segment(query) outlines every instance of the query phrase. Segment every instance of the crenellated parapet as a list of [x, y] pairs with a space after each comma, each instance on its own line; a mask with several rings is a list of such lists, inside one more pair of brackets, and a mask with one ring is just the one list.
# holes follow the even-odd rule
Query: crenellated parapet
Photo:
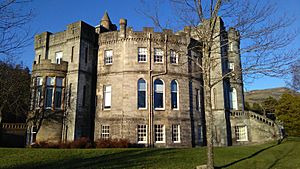
[[[142, 31], [135, 31], [130, 27], [126, 29], [126, 33], [121, 30], [108, 32], [100, 33], [99, 40], [99, 45], [104, 45], [109, 44], [118, 43], [126, 41], [148, 41], [150, 37], [151, 41], [159, 43], [165, 42], [167, 37], [167, 41], [170, 43], [181, 45], [186, 45], [188, 44], [188, 40], [186, 36], [185, 35], [187, 34], [183, 34], [177, 35], [179, 34], [174, 34], [172, 30], [167, 29], [162, 32], [154, 32], [154, 29], [150, 27], [144, 27]], [[126, 34], [124, 37], [124, 33]], [[151, 33], [151, 37], [150, 36]]]

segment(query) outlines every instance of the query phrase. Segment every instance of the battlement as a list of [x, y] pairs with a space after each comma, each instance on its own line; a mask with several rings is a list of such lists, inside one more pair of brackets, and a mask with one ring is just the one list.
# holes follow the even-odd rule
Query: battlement
[[54, 33], [50, 32], [44, 32], [40, 34], [35, 35], [35, 41], [34, 45], [35, 49], [41, 48], [42, 47], [46, 47], [54, 45], [58, 45], [62, 43], [64, 43], [71, 39], [78, 38], [83, 38], [94, 42], [96, 39], [95, 27], [92, 26], [82, 21], [78, 21], [67, 25], [67, 30], [66, 30], [59, 32]]
[[161, 32], [155, 32], [153, 27], [143, 27], [142, 31], [134, 31], [132, 27], [125, 28], [124, 32], [123, 33], [122, 29], [114, 31], [100, 33], [99, 38], [99, 44], [116, 43], [120, 41], [129, 41], [127, 40], [144, 41], [148, 40], [151, 38], [152, 41], [162, 42], [166, 41], [166, 37], [168, 41], [168, 42], [175, 43], [184, 44], [188, 44], [187, 40], [186, 33], [184, 33], [178, 34], [169, 29], [165, 29]]

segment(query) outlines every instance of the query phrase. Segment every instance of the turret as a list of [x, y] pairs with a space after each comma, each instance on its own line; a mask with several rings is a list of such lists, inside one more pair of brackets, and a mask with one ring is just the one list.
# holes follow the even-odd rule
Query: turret
[[102, 27], [102, 32], [109, 31], [113, 31], [117, 29], [116, 25], [112, 24], [112, 23], [107, 12], [108, 11], [106, 11], [103, 16], [100, 22], [100, 26]]

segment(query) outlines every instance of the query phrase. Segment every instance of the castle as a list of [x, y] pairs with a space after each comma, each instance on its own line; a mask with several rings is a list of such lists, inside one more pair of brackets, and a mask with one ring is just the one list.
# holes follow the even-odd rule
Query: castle
[[[36, 123], [31, 123], [28, 128], [28, 143], [39, 141], [63, 142], [76, 140], [81, 137], [88, 137], [94, 140], [100, 139], [120, 138], [127, 139], [132, 143], [139, 144], [143, 146], [168, 147], [190, 147], [204, 145], [206, 132], [205, 122], [203, 81], [199, 66], [202, 55], [199, 51], [201, 39], [194, 37], [192, 27], [186, 27], [181, 31], [175, 33], [171, 30], [165, 30], [156, 33], [153, 28], [144, 27], [142, 31], [134, 31], [131, 27], [127, 27], [127, 19], [120, 19], [119, 29], [111, 21], [106, 11], [98, 26], [91, 26], [84, 22], [80, 21], [68, 25], [67, 30], [56, 33], [45, 32], [35, 36], [35, 56], [32, 73], [32, 98], [31, 111], [57, 112], [59, 116], [54, 120], [43, 115], [44, 119], [36, 134]], [[234, 72], [235, 76], [225, 78], [213, 87], [211, 95], [214, 120], [214, 145], [218, 146], [235, 145], [266, 141], [276, 138], [279, 134], [277, 125], [272, 121], [254, 113], [244, 111], [244, 103], [243, 86], [239, 48], [239, 32], [233, 28], [226, 30], [222, 20], [218, 18], [216, 30], [221, 34], [216, 43], [216, 51], [213, 56], [219, 64], [212, 70], [213, 76], [221, 76], [229, 72]], [[221, 45], [225, 38], [228, 45]]]

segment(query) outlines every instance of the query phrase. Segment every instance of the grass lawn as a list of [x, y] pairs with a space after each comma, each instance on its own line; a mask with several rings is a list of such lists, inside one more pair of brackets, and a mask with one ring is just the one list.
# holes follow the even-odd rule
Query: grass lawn
[[[132, 149], [134, 148], [126, 149], [31, 149], [9, 148], [0, 148], [0, 168], [15, 169], [19, 168], [34, 169], [38, 168], [45, 169], [57, 169], [62, 168], [71, 169], [80, 168], [84, 169], [91, 168], [184, 168], [182, 169], [194, 168], [198, 165], [206, 163], [206, 147], [201, 148], [175, 149]], [[300, 138], [289, 138], [277, 146], [276, 142], [262, 145], [243, 146], [235, 147], [215, 148], [215, 164], [216, 168], [260, 169], [258, 168], [265, 169], [271, 168], [282, 169], [300, 169]]]

